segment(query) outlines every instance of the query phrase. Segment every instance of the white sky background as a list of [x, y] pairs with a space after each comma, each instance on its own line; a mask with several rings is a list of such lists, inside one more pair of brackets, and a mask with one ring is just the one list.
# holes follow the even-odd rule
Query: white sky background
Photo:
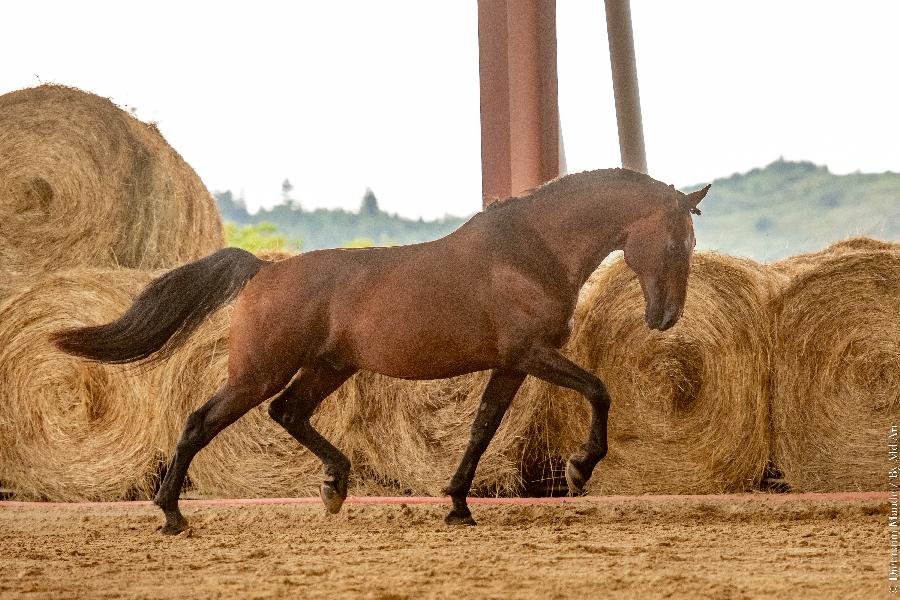
[[[477, 20], [476, 1], [238, 2], [54, 2], [35, 0], [4, 4], [0, 40], [0, 93], [48, 82], [65, 83], [108, 97], [123, 107], [136, 107], [139, 118], [156, 121], [168, 141], [191, 163], [211, 190], [231, 189], [245, 197], [250, 209], [279, 202], [283, 178], [295, 184], [293, 195], [303, 206], [357, 208], [366, 186], [373, 188], [383, 209], [410, 217], [472, 214], [481, 204]], [[826, 164], [835, 172], [900, 170], [900, 3], [893, 0], [811, 1], [631, 0], [649, 169], [652, 176], [681, 187], [765, 165], [780, 156]], [[619, 157], [602, 0], [558, 0], [558, 44], [561, 117], [570, 172], [619, 165]]]

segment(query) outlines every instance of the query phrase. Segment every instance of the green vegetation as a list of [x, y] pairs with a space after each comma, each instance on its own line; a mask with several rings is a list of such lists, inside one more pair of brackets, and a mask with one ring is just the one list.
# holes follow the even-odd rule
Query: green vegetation
[[226, 242], [228, 246], [240, 247], [255, 253], [267, 251], [300, 251], [300, 241], [298, 240], [288, 245], [285, 235], [279, 233], [276, 225], [266, 222], [259, 223], [255, 225], [240, 225], [230, 222], [226, 222], [225, 227]]
[[[816, 250], [848, 236], [861, 235], [900, 242], [900, 173], [834, 175], [825, 167], [810, 163], [779, 160], [765, 167], [714, 181], [711, 191], [701, 205], [703, 215], [694, 219], [699, 248], [767, 261], [794, 254]], [[282, 203], [254, 214], [248, 213], [243, 203], [227, 191], [215, 194], [222, 216], [229, 225], [229, 243], [247, 248], [297, 250], [302, 239], [304, 250], [338, 246], [352, 247], [383, 246], [428, 241], [448, 234], [464, 222], [465, 218], [449, 217], [434, 221], [412, 220], [382, 212], [373, 191], [367, 190], [358, 212], [320, 209], [306, 211], [290, 197], [293, 186], [286, 180], [283, 185]], [[692, 191], [701, 185], [684, 188]]]
[[383, 236], [377, 243], [369, 237], [360, 237], [349, 240], [342, 243], [340, 247], [347, 248], [363, 248], [379, 246], [380, 247], [399, 245], [397, 243], [389, 238]]

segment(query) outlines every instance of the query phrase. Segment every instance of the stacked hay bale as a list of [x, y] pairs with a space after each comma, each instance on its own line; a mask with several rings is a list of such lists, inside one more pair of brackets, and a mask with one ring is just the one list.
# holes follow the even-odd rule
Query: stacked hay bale
[[223, 245], [222, 229], [215, 203], [195, 172], [164, 140], [155, 126], [142, 123], [105, 99], [76, 89], [52, 84], [0, 95], [0, 399], [0, 481], [21, 497], [65, 500], [146, 497], [153, 489], [162, 454], [155, 444], [159, 413], [148, 377], [132, 369], [91, 364], [61, 353], [47, 343], [46, 334], [58, 329], [108, 321], [118, 316], [130, 303], [133, 295], [153, 277], [149, 269], [168, 267], [209, 254]]
[[900, 244], [857, 238], [828, 247], [822, 252], [794, 257], [771, 266], [782, 278], [782, 286], [771, 302], [772, 345], [771, 395], [773, 463], [783, 472], [785, 481], [793, 491], [839, 491], [883, 489], [887, 480], [888, 448], [890, 429], [900, 423]]
[[848, 238], [832, 244], [821, 250], [793, 256], [768, 264], [767, 269], [775, 275], [776, 287], [783, 288], [791, 279], [803, 274], [808, 271], [816, 268], [826, 259], [849, 252], [862, 252], [895, 251], [900, 249], [900, 244], [887, 241], [878, 240], [862, 236]]
[[0, 479], [21, 498], [59, 500], [109, 500], [147, 497], [152, 491], [161, 455], [155, 443], [161, 415], [147, 377], [121, 366], [90, 363], [58, 351], [48, 340], [48, 334], [57, 330], [113, 320], [130, 305], [133, 296], [150, 280], [150, 273], [135, 270], [84, 268], [33, 278], [0, 304]]
[[8, 278], [80, 265], [102, 265], [152, 269], [171, 266], [206, 255], [223, 246], [222, 227], [214, 201], [194, 171], [166, 142], [154, 125], [143, 123], [115, 106], [110, 100], [72, 88], [56, 85], [44, 85], [0, 95], [0, 268]]
[[[592, 278], [590, 290], [582, 301], [574, 333], [565, 353], [574, 361], [598, 375], [606, 384], [613, 399], [609, 419], [609, 453], [596, 469], [588, 487], [591, 493], [711, 493], [751, 489], [761, 478], [768, 459], [767, 335], [766, 304], [770, 290], [767, 274], [753, 262], [703, 252], [694, 258], [684, 315], [674, 328], [664, 333], [649, 330], [644, 323], [644, 301], [637, 278], [620, 259]], [[585, 440], [589, 414], [587, 403], [578, 394], [539, 384], [529, 402], [551, 404], [551, 418], [544, 444], [559, 463]]]
[[[64, 86], [43, 86], [0, 96], [0, 268], [5, 273], [0, 329], [0, 381], [6, 401], [0, 408], [0, 478], [21, 497], [66, 500], [149, 497], [163, 461], [171, 453], [187, 416], [221, 384], [226, 372], [229, 309], [214, 316], [171, 360], [152, 369], [98, 365], [65, 355], [47, 343], [47, 333], [68, 327], [106, 322], [118, 317], [152, 276], [148, 269], [169, 267], [209, 253], [222, 246], [221, 228], [212, 199], [194, 172], [162, 139], [155, 127], [140, 122], [102, 98]], [[355, 460], [357, 487], [400, 486], [419, 493], [439, 493], [461, 455], [486, 377], [475, 375], [444, 382], [399, 382], [370, 374], [360, 374], [324, 403], [314, 419], [318, 427]], [[321, 479], [321, 465], [267, 416], [263, 405], [227, 430], [197, 457], [189, 475], [198, 492], [228, 495], [288, 495], [314, 492]], [[488, 455], [478, 477], [485, 487], [513, 488], [519, 475], [515, 461]], [[284, 252], [263, 256], [268, 260], [284, 260]]]

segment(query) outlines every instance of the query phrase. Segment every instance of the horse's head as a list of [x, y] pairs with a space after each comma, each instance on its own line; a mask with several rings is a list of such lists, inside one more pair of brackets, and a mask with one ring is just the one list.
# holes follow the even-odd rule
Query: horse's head
[[645, 320], [649, 328], [664, 331], [673, 326], [682, 315], [686, 298], [688, 278], [695, 241], [691, 213], [701, 214], [697, 206], [711, 186], [707, 186], [690, 194], [684, 194], [672, 188], [673, 201], [661, 204], [660, 208], [631, 224], [626, 231], [627, 235], [624, 245], [624, 255], [626, 263], [637, 275], [645, 298]]

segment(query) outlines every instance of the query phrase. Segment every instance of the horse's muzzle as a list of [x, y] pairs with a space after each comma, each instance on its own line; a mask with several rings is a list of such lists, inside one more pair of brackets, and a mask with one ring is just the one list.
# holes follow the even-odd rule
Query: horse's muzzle
[[649, 314], [645, 315], [645, 321], [648, 327], [660, 331], [665, 331], [671, 328], [677, 323], [681, 316], [682, 311], [678, 309], [673, 310], [668, 310], [662, 315], [657, 314], [652, 317]]

